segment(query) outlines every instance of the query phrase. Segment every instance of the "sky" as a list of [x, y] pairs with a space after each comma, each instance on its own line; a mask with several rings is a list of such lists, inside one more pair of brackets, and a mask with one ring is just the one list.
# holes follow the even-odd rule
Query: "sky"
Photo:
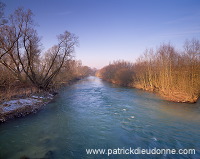
[[79, 47], [76, 48], [75, 54], [75, 58], [82, 61], [83, 64], [93, 68], [101, 68], [106, 65], [115, 60], [124, 60], [133, 62], [143, 53], [146, 48], [156, 48], [161, 44], [171, 42], [177, 49], [181, 49], [185, 40], [188, 39], [196, 38], [200, 40], [200, 0], [0, 0], [2, 2], [6, 4], [5, 12], [7, 16], [12, 13], [19, 7], [23, 7], [26, 9], [31, 9], [34, 14], [34, 21], [38, 24], [36, 28], [39, 34], [42, 38], [42, 43], [44, 48], [43, 52], [57, 43], [57, 35], [61, 34], [66, 30], [75, 34], [79, 37]]

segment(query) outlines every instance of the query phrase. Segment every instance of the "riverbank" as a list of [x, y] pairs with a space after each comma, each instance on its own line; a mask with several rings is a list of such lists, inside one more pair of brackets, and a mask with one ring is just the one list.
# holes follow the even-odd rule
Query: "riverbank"
[[4, 122], [10, 119], [16, 118], [18, 117], [22, 117], [32, 113], [35, 113], [41, 109], [54, 98], [55, 95], [50, 93], [44, 92], [42, 93], [36, 93], [28, 96], [24, 96], [20, 98], [14, 98], [8, 101], [6, 101], [0, 104], [0, 122]]
[[149, 92], [154, 93], [161, 97], [164, 101], [165, 100], [177, 103], [196, 103], [198, 101], [199, 97], [197, 96], [192, 96], [189, 94], [183, 92], [173, 91], [165, 92], [167, 91], [162, 91], [157, 88], [147, 87], [145, 87], [139, 84], [135, 84], [129, 83], [125, 85], [122, 83], [121, 85], [118, 81], [112, 80], [107, 80], [102, 78], [98, 76], [96, 76], [107, 82], [124, 87], [126, 87], [138, 89]]
[[[7, 123], [0, 124], [0, 158], [4, 159], [17, 158], [15, 159], [26, 158], [54, 158], [58, 159], [73, 158], [88, 158], [91, 156], [83, 152], [90, 147], [95, 147], [97, 144], [103, 148], [109, 147], [114, 149], [126, 145], [126, 147], [149, 147], [153, 149], [155, 147], [161, 148], [166, 147], [172, 147], [178, 149], [181, 147], [192, 148], [198, 150], [200, 135], [199, 137], [200, 123], [200, 101], [193, 105], [185, 103], [185, 104], [169, 102], [165, 102], [150, 93], [145, 93], [145, 91], [139, 91], [136, 89], [113, 86], [95, 77], [88, 77], [62, 90], [44, 110], [40, 111], [36, 114], [30, 115], [20, 120], [13, 120]], [[196, 153], [195, 155], [185, 155], [184, 157], [193, 159], [200, 158], [200, 154]], [[120, 159], [124, 155], [114, 155], [110, 157]], [[142, 158], [155, 158], [155, 155], [146, 155]], [[131, 155], [127, 155], [127, 159], [137, 158], [137, 156]], [[173, 158], [174, 156], [169, 154], [165, 158]], [[175, 158], [180, 158], [184, 155], [176, 155]], [[92, 158], [97, 157], [94, 154]]]
[[[59, 90], [59, 88], [55, 91], [48, 92], [44, 91], [33, 90], [35, 91], [28, 91], [24, 94], [23, 95], [24, 92], [23, 91], [19, 91], [19, 93], [17, 96], [16, 93], [14, 90], [13, 96], [6, 100], [0, 101], [0, 123], [8, 120], [11, 119], [25, 116], [29, 114], [35, 113], [42, 109], [47, 104], [53, 100]], [[60, 88], [65, 87], [71, 85], [85, 77], [77, 77], [65, 83], [60, 84]]]
[[165, 100], [177, 103], [196, 103], [198, 101], [198, 97], [196, 96], [192, 96], [188, 94], [183, 92], [173, 91], [168, 92], [162, 91], [161, 91], [158, 89], [153, 88], [149, 87], [147, 88], [146, 86], [145, 88], [139, 85], [132, 85], [134, 86], [130, 86], [130, 87], [143, 90], [146, 91], [151, 92], [156, 94]]

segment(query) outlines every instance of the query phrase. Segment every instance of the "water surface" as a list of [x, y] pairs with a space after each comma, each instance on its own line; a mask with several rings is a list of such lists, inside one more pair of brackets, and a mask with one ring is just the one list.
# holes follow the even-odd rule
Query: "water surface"
[[[159, 158], [167, 159], [170, 158], [189, 158], [193, 159], [200, 158], [200, 102], [193, 104], [183, 104], [165, 101], [154, 94], [139, 90], [121, 87], [107, 83], [96, 77], [88, 77], [68, 87], [63, 88], [59, 95], [41, 111], [36, 114], [31, 115], [4, 123], [0, 125], [0, 159], [18, 159], [23, 156], [27, 156], [31, 158], [40, 158], [71, 159], [113, 158], [117, 159], [146, 158], [150, 159]], [[137, 148], [154, 149], [152, 148], [196, 149], [196, 155], [112, 155], [108, 157], [107, 155], [87, 155], [85, 150], [90, 148], [97, 149], [131, 148]]]

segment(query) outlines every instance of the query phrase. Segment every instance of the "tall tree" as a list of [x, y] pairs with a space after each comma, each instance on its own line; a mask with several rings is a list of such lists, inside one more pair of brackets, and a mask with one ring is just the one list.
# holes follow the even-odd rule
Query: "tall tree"
[[23, 8], [19, 8], [10, 16], [8, 24], [5, 25], [1, 27], [0, 46], [1, 51], [0, 62], [3, 65], [16, 77], [21, 81], [26, 80], [23, 75], [24, 73], [31, 81], [30, 74], [34, 79], [34, 72], [35, 62], [38, 58], [40, 53], [39, 45], [40, 47], [40, 40], [35, 29], [34, 30], [34, 26], [32, 18], [33, 14], [32, 14], [31, 10], [24, 10]]
[[52, 80], [57, 76], [63, 66], [65, 62], [71, 58], [76, 46], [78, 45], [78, 37], [75, 35], [67, 31], [63, 32], [65, 33], [59, 35], [58, 38], [58, 44], [54, 46], [47, 51], [45, 55], [45, 59], [43, 64], [42, 69], [43, 70], [40, 75], [38, 86], [43, 89], [47, 89]]
[[75, 47], [78, 43], [78, 37], [71, 33], [66, 31], [58, 36], [58, 44], [49, 49], [45, 55], [45, 58], [42, 59], [40, 45], [41, 47], [40, 39], [37, 32], [34, 28], [35, 27], [33, 19], [33, 13], [29, 10], [24, 10], [23, 8], [19, 8], [10, 16], [8, 24], [1, 26], [0, 29], [1, 33], [0, 38], [0, 64], [2, 65], [9, 71], [19, 80], [23, 82], [30, 82], [37, 87], [41, 89], [48, 89], [48, 88], [52, 81], [58, 74], [66, 60], [71, 56], [74, 51]]

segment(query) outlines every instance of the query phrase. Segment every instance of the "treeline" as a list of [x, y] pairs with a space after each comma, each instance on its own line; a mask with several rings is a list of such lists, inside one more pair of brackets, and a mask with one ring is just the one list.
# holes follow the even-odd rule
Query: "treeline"
[[4, 17], [3, 12], [4, 7], [3, 3], [0, 3], [0, 99], [5, 98], [7, 93], [8, 96], [12, 96], [16, 87], [17, 92], [15, 93], [19, 94], [19, 90], [25, 90], [29, 92], [32, 91], [43, 90], [47, 91], [56, 89], [62, 84], [86, 76], [92, 72], [90, 68], [86, 66], [82, 66], [81, 61], [74, 60], [73, 55], [75, 48], [78, 44], [78, 38], [76, 35], [66, 31], [64, 33], [57, 36], [58, 40], [57, 44], [53, 46], [44, 53], [43, 53], [42, 49], [41, 39], [37, 33], [33, 19], [33, 14], [30, 10], [26, 10], [22, 8], [17, 9], [16, 11], [7, 18]]
[[97, 76], [109, 82], [120, 85], [125, 86], [130, 86], [132, 84], [134, 72], [133, 65], [134, 67], [133, 63], [127, 62], [122, 60], [120, 61], [115, 61], [107, 66], [104, 67], [100, 70], [96, 72], [96, 76]]
[[200, 94], [200, 41], [196, 39], [192, 39], [185, 42], [182, 50], [176, 50], [174, 46], [170, 44], [164, 44], [160, 45], [157, 49], [147, 49], [144, 54], [144, 55], [137, 59], [137, 62], [133, 63], [122, 61], [118, 61], [108, 65], [101, 69], [96, 75], [101, 78], [110, 82], [122, 85], [138, 88], [158, 93], [162, 96], [169, 100], [179, 102], [196, 102]]

